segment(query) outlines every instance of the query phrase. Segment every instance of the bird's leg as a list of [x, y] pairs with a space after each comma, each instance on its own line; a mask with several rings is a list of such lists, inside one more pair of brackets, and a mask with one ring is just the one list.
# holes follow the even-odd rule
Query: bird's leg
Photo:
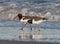
[[25, 27], [27, 23], [25, 24], [24, 25], [20, 30], [23, 30], [24, 26]]
[[37, 27], [38, 31], [40, 31], [40, 26], [38, 24]]
[[40, 25], [38, 25], [38, 31], [40, 31]]
[[30, 27], [32, 31], [32, 27], [30, 23]]

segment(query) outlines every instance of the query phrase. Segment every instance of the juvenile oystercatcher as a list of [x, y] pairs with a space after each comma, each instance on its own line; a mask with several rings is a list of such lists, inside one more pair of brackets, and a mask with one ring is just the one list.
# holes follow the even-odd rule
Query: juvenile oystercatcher
[[25, 25], [20, 29], [23, 30], [23, 28], [27, 25], [25, 24], [30, 24], [31, 29], [32, 31], [32, 27], [31, 24], [38, 24], [42, 22], [47, 20], [47, 18], [43, 17], [31, 16], [24, 16], [21, 14], [19, 14], [12, 19], [16, 20], [18, 17], [21, 22], [24, 22]]

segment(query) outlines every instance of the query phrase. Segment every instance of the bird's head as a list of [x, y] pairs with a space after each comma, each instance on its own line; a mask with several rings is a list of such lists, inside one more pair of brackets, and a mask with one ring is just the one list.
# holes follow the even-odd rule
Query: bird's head
[[22, 17], [22, 14], [17, 14], [19, 15], [14, 16], [13, 20], [19, 19], [20, 21]]

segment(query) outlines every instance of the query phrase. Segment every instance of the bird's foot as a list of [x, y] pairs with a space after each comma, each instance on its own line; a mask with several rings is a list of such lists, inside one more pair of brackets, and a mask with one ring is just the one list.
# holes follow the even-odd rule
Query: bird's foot
[[32, 32], [32, 29], [31, 30]]
[[19, 29], [22, 30], [23, 30], [23, 28]]
[[40, 31], [39, 29], [38, 31]]
[[32, 27], [31, 30], [32, 32]]

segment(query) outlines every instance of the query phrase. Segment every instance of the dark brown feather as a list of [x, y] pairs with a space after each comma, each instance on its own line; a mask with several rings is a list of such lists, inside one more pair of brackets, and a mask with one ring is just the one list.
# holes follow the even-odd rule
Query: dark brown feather
[[47, 20], [47, 18], [43, 17], [31, 16], [23, 16], [25, 20], [26, 19], [34, 19], [36, 21], [43, 20]]

